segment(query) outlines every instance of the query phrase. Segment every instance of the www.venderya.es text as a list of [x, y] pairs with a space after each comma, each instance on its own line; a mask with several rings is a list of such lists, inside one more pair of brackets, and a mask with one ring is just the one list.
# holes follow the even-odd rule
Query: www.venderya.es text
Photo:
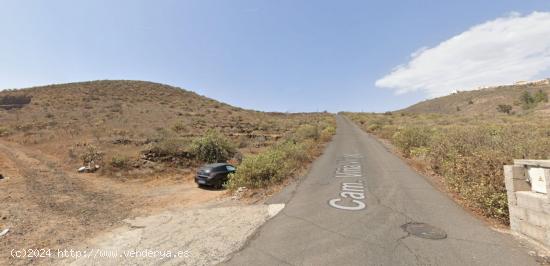
[[53, 258], [64, 259], [71, 258], [75, 259], [82, 258], [140, 258], [159, 259], [182, 258], [187, 258], [191, 256], [190, 250], [158, 250], [152, 249], [132, 250], [100, 249], [86, 249], [82, 250], [76, 249], [12, 249], [10, 254], [12, 258], [26, 259], [37, 258]]

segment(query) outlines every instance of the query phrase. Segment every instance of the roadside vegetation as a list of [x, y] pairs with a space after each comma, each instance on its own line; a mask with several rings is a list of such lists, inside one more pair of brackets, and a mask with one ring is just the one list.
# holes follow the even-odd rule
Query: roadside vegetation
[[240, 165], [237, 172], [231, 176], [227, 186], [229, 189], [234, 190], [240, 187], [253, 188], [265, 188], [275, 184], [279, 184], [287, 178], [291, 177], [308, 165], [320, 151], [322, 144], [330, 140], [335, 133], [335, 122], [333, 117], [328, 117], [323, 120], [315, 123], [304, 124], [280, 143], [256, 155], [246, 156]]
[[[467, 116], [436, 114], [415, 114], [398, 112], [381, 114], [351, 113], [344, 114], [366, 131], [389, 141], [406, 157], [410, 159], [423, 171], [433, 173], [440, 177], [447, 189], [459, 196], [463, 202], [488, 217], [496, 219], [505, 224], [509, 222], [506, 192], [504, 184], [503, 165], [513, 163], [513, 159], [548, 159], [550, 155], [550, 119], [544, 116], [528, 115], [483, 115]], [[541, 98], [540, 102], [544, 102], [544, 97], [536, 96]]]

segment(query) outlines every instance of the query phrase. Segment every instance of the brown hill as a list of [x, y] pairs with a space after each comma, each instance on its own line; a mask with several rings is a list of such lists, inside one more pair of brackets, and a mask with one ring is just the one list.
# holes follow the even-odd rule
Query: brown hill
[[[333, 125], [333, 118], [325, 114], [297, 114], [267, 113], [237, 108], [176, 87], [141, 81], [92, 81], [4, 91], [0, 91], [0, 175], [0, 230], [11, 228], [0, 242], [0, 249], [17, 248], [37, 249], [45, 246], [54, 249], [80, 245], [100, 232], [124, 225], [124, 219], [149, 215], [171, 209], [185, 208], [228, 197], [229, 193], [219, 190], [198, 188], [194, 181], [196, 168], [209, 156], [238, 163], [239, 159], [257, 153], [267, 151], [276, 144], [291, 138], [304, 149], [298, 166], [305, 167], [322, 146], [323, 139], [318, 134], [322, 125]], [[15, 261], [3, 252], [0, 256], [0, 265], [17, 264], [29, 264], [24, 260]], [[99, 171], [92, 173], [76, 173], [83, 164], [92, 168], [99, 164]], [[269, 192], [249, 192], [249, 196], [261, 201]], [[286, 168], [288, 177], [295, 176], [301, 167]], [[53, 264], [53, 258], [44, 258], [38, 264]], [[287, 165], [284, 161], [276, 166]], [[270, 188], [276, 190], [280, 185]]]
[[471, 115], [480, 114], [493, 114], [498, 113], [497, 107], [500, 105], [510, 105], [512, 108], [511, 112], [519, 114], [534, 111], [538, 113], [545, 113], [550, 111], [550, 105], [546, 102], [541, 102], [535, 106], [526, 110], [522, 107], [521, 96], [526, 91], [533, 95], [540, 90], [550, 94], [550, 83], [548, 79], [543, 81], [512, 85], [494, 87], [470, 91], [461, 91], [445, 96], [424, 101], [413, 105], [400, 111], [400, 112], [419, 113], [459, 114]]
[[270, 144], [302, 124], [317, 120], [323, 114], [298, 114], [268, 113], [237, 108], [199, 95], [183, 89], [156, 83], [139, 81], [105, 80], [44, 86], [25, 89], [0, 91], [0, 138], [26, 145], [30, 145], [42, 151], [72, 162], [75, 167], [79, 162], [78, 158], [84, 146], [93, 144], [105, 152], [107, 161], [111, 156], [121, 156], [135, 158], [153, 141], [168, 137], [185, 142], [196, 136], [202, 135], [209, 129], [216, 129], [234, 141], [241, 149], [243, 153], [252, 152]]

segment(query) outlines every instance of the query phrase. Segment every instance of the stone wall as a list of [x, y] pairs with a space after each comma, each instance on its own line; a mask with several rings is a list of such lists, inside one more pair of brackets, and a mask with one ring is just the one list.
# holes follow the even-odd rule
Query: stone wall
[[531, 160], [516, 160], [513, 165], [508, 165], [504, 166], [505, 182], [507, 192], [510, 215], [510, 224], [512, 231], [520, 234], [536, 241], [550, 248], [550, 195], [546, 193], [531, 192], [531, 183], [527, 182], [528, 176], [527, 167], [540, 167], [545, 169], [544, 177], [546, 181], [546, 189], [550, 192], [550, 161], [544, 160], [539, 161]]

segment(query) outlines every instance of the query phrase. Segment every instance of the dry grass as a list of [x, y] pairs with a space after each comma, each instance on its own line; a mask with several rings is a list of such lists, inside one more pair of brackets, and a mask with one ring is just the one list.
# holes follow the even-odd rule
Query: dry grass
[[407, 114], [403, 113], [387, 114], [365, 114], [350, 113], [345, 114], [367, 131], [380, 137], [391, 141], [405, 156], [414, 160], [425, 166], [425, 170], [439, 175], [448, 189], [458, 194], [467, 205], [478, 210], [487, 217], [496, 219], [503, 223], [508, 223], [508, 213], [506, 191], [504, 186], [503, 165], [513, 163], [513, 159], [527, 158], [532, 159], [548, 159], [550, 155], [550, 119], [544, 116], [530, 115], [508, 115], [504, 114], [464, 116], [437, 114]]
[[[0, 170], [5, 177], [0, 184], [0, 203], [0, 228], [8, 227], [11, 231], [0, 241], [0, 249], [15, 248], [62, 248], [73, 247], [100, 232], [119, 225], [127, 218], [148, 215], [170, 208], [190, 206], [228, 196], [224, 191], [199, 189], [193, 181], [195, 169], [203, 161], [231, 159], [234, 164], [293, 139], [298, 133], [317, 139], [312, 148], [319, 150], [322, 142], [328, 141], [333, 132], [334, 116], [323, 113], [301, 114], [268, 113], [236, 108], [178, 88], [155, 83], [136, 81], [95, 81], [47, 86], [13, 91], [0, 91]], [[77, 174], [76, 169], [84, 164], [102, 165], [100, 172]], [[7, 254], [0, 254], [0, 265], [29, 263], [25, 260], [14, 260]], [[261, 198], [281, 188], [277, 184], [266, 189]], [[38, 264], [52, 264], [45, 260]], [[319, 154], [309, 153], [312, 158]]]
[[[0, 98], [11, 99], [15, 97], [32, 97], [31, 102], [21, 108], [0, 109], [0, 137], [9, 141], [31, 146], [65, 161], [73, 168], [82, 165], [80, 158], [90, 146], [96, 147], [104, 156], [105, 174], [111, 175], [113, 171], [118, 171], [139, 168], [149, 164], [143, 162], [143, 153], [162, 145], [176, 149], [181, 148], [180, 152], [187, 152], [188, 145], [209, 130], [213, 129], [225, 136], [238, 148], [237, 161], [244, 155], [257, 153], [282, 141], [290, 136], [303, 124], [315, 124], [329, 115], [320, 113], [306, 114], [267, 113], [237, 108], [176, 87], [149, 82], [135, 81], [112, 81], [106, 80], [55, 85], [0, 92]], [[155, 166], [154, 169], [160, 170], [164, 167], [189, 167], [197, 163], [170, 157], [174, 163], [162, 162], [162, 167]], [[139, 175], [140, 171], [136, 170], [132, 174]]]
[[531, 109], [525, 110], [520, 98], [524, 92], [528, 92], [534, 96], [540, 90], [550, 94], [550, 85], [546, 84], [526, 84], [520, 85], [501, 86], [478, 90], [457, 92], [450, 95], [428, 100], [418, 103], [400, 111], [408, 113], [427, 113], [448, 114], [463, 115], [494, 114], [498, 113], [498, 105], [508, 105], [512, 107], [510, 113], [523, 114], [533, 112], [546, 112], [550, 111], [550, 104], [546, 103], [542, 103]]

